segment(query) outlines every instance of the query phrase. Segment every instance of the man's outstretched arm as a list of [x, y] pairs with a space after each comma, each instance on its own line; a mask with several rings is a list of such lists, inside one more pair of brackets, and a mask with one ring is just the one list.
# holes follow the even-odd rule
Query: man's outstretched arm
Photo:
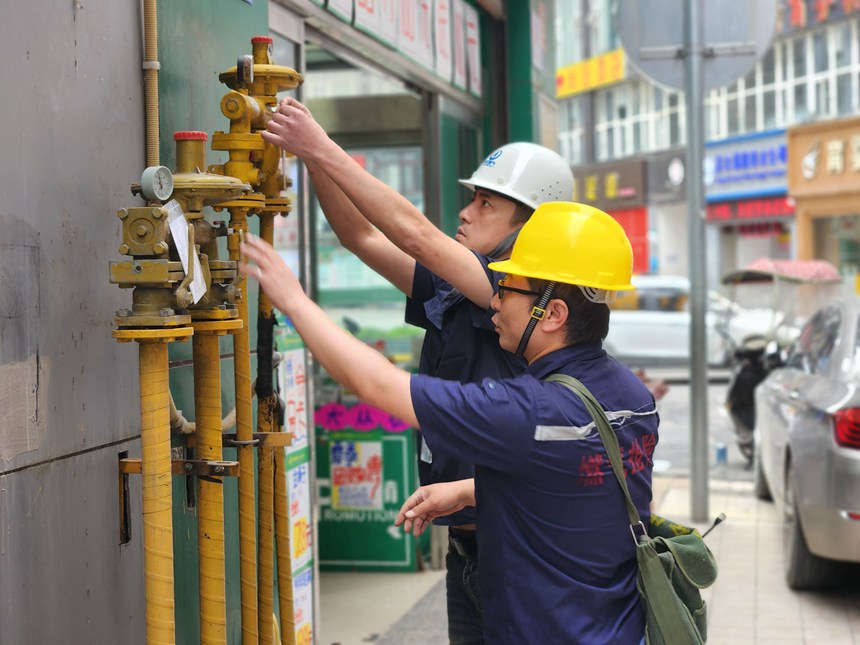
[[493, 289], [482, 266], [472, 252], [443, 233], [404, 197], [366, 171], [330, 138], [313, 118], [307, 108], [293, 98], [283, 100], [262, 135], [266, 141], [286, 149], [307, 162], [312, 162], [337, 184], [363, 215], [403, 251], [452, 285], [478, 306], [488, 307], [493, 294]]
[[343, 246], [357, 256], [375, 271], [384, 277], [406, 295], [411, 296], [416, 261], [399, 248], [368, 221], [331, 178], [314, 161], [306, 161], [306, 166], [321, 206], [326, 218]]
[[417, 428], [417, 420], [412, 403], [410, 385], [412, 375], [390, 363], [383, 355], [340, 328], [304, 293], [300, 284], [281, 256], [267, 243], [256, 236], [248, 235], [241, 245], [242, 254], [255, 264], [240, 263], [239, 272], [257, 279], [274, 306], [287, 315], [314, 357], [335, 380], [354, 392], [365, 402], [386, 411]]

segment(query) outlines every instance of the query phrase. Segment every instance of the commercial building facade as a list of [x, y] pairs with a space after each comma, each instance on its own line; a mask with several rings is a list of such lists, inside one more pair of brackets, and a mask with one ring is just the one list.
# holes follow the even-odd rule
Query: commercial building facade
[[[852, 0], [841, 2], [816, 2], [812, 0], [778, 0], [774, 35], [772, 46], [747, 74], [726, 86], [710, 91], [706, 98], [706, 155], [715, 163], [718, 149], [735, 147], [740, 162], [766, 142], [766, 148], [777, 151], [776, 164], [766, 150], [761, 160], [773, 170], [790, 162], [778, 152], [786, 145], [784, 131], [800, 124], [837, 119], [857, 113], [860, 105], [860, 5]], [[595, 0], [557, 3], [557, 33], [566, 35], [558, 47], [559, 148], [574, 167], [646, 155], [685, 145], [686, 107], [683, 93], [658, 86], [638, 74], [625, 56], [613, 24], [611, 3]], [[707, 186], [709, 239], [722, 247], [716, 261], [709, 257], [708, 278], [713, 285], [721, 272], [757, 253], [792, 258], [809, 243], [799, 238], [807, 234], [808, 227], [795, 227], [789, 190], [784, 175], [780, 186], [769, 186], [770, 194], [726, 195], [714, 184]], [[721, 166], [711, 166], [729, 180], [730, 173]], [[668, 241], [657, 239], [658, 248]]]

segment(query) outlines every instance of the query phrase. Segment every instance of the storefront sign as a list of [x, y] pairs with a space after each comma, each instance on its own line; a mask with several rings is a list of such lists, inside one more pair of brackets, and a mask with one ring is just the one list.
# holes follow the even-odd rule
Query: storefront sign
[[[479, 13], [477, 9], [461, 0], [328, 0], [327, 4], [319, 0], [315, 0], [319, 4], [325, 4], [329, 12], [433, 72], [447, 83], [480, 97], [482, 91]], [[539, 15], [545, 13], [545, 6], [539, 3]]]
[[330, 12], [347, 22], [352, 22], [353, 16], [353, 8], [354, 0], [328, 0], [327, 7]]
[[333, 435], [330, 449], [332, 507], [338, 509], [382, 509], [383, 504], [382, 489], [382, 445], [379, 439], [365, 441], [357, 440], [353, 437]]
[[399, 21], [399, 0], [374, 0], [378, 8], [378, 16], [379, 24], [377, 34], [378, 39], [392, 47], [395, 47], [397, 42]]
[[834, 195], [858, 191], [860, 179], [860, 119], [854, 118], [825, 122], [820, 122], [790, 129], [787, 136], [790, 165], [788, 175], [789, 193], [795, 197]]
[[648, 157], [646, 165], [648, 200], [648, 205], [667, 204], [682, 202], [686, 199], [686, 180], [688, 173], [687, 169], [686, 154], [683, 149], [674, 149]]
[[434, 70], [434, 56], [432, 8], [430, 0], [402, 0], [400, 7], [398, 45], [399, 50], [407, 56], [429, 69]]
[[780, 217], [793, 217], [795, 212], [794, 201], [786, 197], [771, 197], [767, 198], [751, 199], [708, 204], [706, 213], [706, 217], [709, 222], [732, 222], [740, 220], [747, 220], [770, 219]]
[[284, 403], [284, 431], [292, 435], [291, 445], [286, 449], [289, 454], [308, 447], [307, 411], [305, 403], [308, 399], [305, 372], [305, 351], [301, 349], [293, 349], [282, 352], [282, 361], [279, 368], [281, 389], [280, 393]]
[[452, 36], [453, 38], [454, 72], [453, 84], [462, 89], [466, 89], [467, 85], [467, 66], [466, 43], [465, 14], [465, 4], [463, 0], [453, 0]]
[[583, 166], [574, 168], [574, 201], [582, 202], [606, 211], [619, 208], [627, 208], [644, 205], [644, 166], [642, 160], [633, 160], [595, 166]]
[[860, 12], [860, 0], [784, 0], [784, 5], [782, 9], [782, 19], [777, 25], [778, 32], [783, 33], [804, 29], [844, 18], [853, 14]]
[[309, 567], [299, 574], [293, 574], [293, 585], [295, 637], [295, 645], [313, 645], [314, 640], [313, 627], [313, 569]]
[[306, 460], [288, 471], [290, 531], [291, 541], [291, 560], [294, 573], [310, 562], [312, 557], [312, 543], [310, 493], [309, 480], [309, 464]]
[[380, 21], [380, 14], [379, 12], [380, 6], [377, 0], [356, 0], [354, 7], [355, 16], [354, 17], [354, 25], [358, 28], [370, 33], [374, 33], [378, 30]]
[[434, 4], [435, 48], [435, 65], [436, 73], [445, 80], [450, 83], [452, 79], [453, 61], [451, 46], [451, 9], [449, 0], [436, 0]]
[[633, 253], [633, 273], [647, 273], [650, 265], [648, 231], [648, 208], [643, 206], [629, 209], [614, 209], [608, 212], [623, 228], [630, 242]]
[[619, 48], [598, 56], [591, 58], [560, 68], [556, 72], [556, 98], [563, 98], [590, 91], [622, 81], [626, 75], [624, 50]]
[[783, 194], [787, 191], [787, 175], [788, 153], [784, 131], [779, 130], [706, 143], [706, 153], [704, 165], [704, 179], [707, 202], [723, 201], [759, 196]]
[[468, 63], [468, 88], [470, 93], [478, 97], [482, 96], [482, 74], [480, 52], [480, 41], [479, 18], [477, 10], [473, 7], [469, 5], [464, 5], [465, 28], [466, 42], [466, 52]]

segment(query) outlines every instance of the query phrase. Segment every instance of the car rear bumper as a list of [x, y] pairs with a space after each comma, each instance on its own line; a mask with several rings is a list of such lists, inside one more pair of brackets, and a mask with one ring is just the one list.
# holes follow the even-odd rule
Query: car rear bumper
[[[801, 510], [803, 531], [810, 551], [816, 555], [829, 559], [860, 562], [860, 520], [848, 518], [847, 510], [816, 506], [806, 506]], [[860, 509], [856, 509], [851, 512], [858, 513]]]

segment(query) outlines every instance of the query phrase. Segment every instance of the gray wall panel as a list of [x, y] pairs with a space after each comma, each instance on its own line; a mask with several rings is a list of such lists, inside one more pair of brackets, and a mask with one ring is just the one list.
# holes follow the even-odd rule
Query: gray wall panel
[[137, 179], [144, 162], [140, 24], [138, 3], [116, 3], [103, 0], [64, 3], [41, 2], [4, 2], [0, 14], [0, 40], [5, 63], [0, 68], [0, 137], [3, 153], [0, 157], [0, 309], [8, 313], [0, 324], [0, 473], [134, 436], [137, 425], [137, 366], [135, 346], [117, 344], [109, 334], [115, 310], [128, 304], [131, 295], [108, 283], [108, 260], [119, 259], [120, 229], [117, 208], [141, 203], [129, 193], [129, 184]]
[[62, 643], [73, 645], [144, 642], [145, 623], [142, 574], [143, 568], [140, 516], [140, 476], [129, 477], [133, 539], [128, 544], [120, 546], [117, 474], [118, 453], [127, 449], [132, 456], [140, 454], [137, 442], [113, 446], [0, 476], [0, 644], [23, 645], [34, 643]]
[[[93, 0], [63, 2], [6, 0], [0, 3], [0, 170], [0, 643], [106, 643], [143, 641], [143, 573], [139, 525], [131, 545], [119, 547], [117, 504], [117, 453], [124, 448], [139, 457], [137, 347], [115, 343], [110, 334], [114, 311], [129, 304], [130, 294], [109, 283], [108, 262], [119, 258], [120, 230], [116, 209], [142, 203], [128, 191], [144, 166], [141, 4]], [[139, 518], [139, 478], [135, 477], [132, 514]]]

